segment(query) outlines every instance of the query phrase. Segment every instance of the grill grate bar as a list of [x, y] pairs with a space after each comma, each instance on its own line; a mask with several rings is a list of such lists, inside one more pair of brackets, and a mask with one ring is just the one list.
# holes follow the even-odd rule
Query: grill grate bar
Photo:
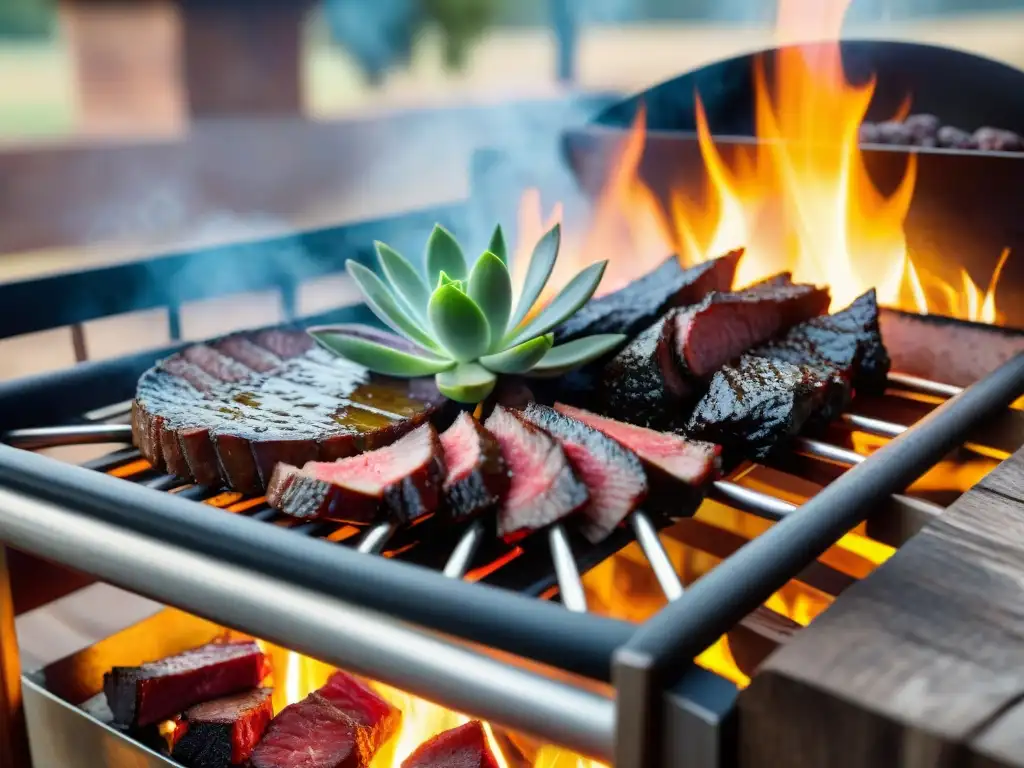
[[891, 372], [888, 376], [888, 381], [890, 385], [907, 389], [924, 394], [947, 398], [953, 397], [964, 391], [963, 387], [936, 382], [919, 377], [895, 372]]
[[796, 509], [796, 505], [773, 496], [727, 481], [716, 481], [712, 484], [709, 494], [710, 498], [763, 518], [774, 521], [778, 521]]
[[548, 536], [551, 553], [558, 583], [560, 597], [564, 607], [570, 611], [584, 613], [588, 611], [588, 603], [576, 560], [572, 550], [568, 535], [561, 524], [556, 524], [549, 529]]
[[842, 413], [840, 417], [841, 422], [853, 429], [883, 437], [895, 438], [907, 430], [907, 426], [857, 414]]
[[630, 518], [630, 523], [637, 541], [649, 563], [660, 586], [668, 600], [672, 601], [681, 597], [684, 591], [684, 585], [659, 538], [657, 530], [650, 518], [644, 512], [634, 512]]
[[798, 453], [848, 466], [854, 466], [863, 462], [866, 457], [851, 450], [812, 439], [806, 438], [795, 438], [791, 445]]
[[485, 531], [484, 524], [479, 520], [472, 523], [466, 530], [453, 550], [443, 569], [443, 574], [448, 577], [462, 579], [469, 570], [483, 540]]
[[356, 551], [366, 554], [370, 554], [379, 555], [383, 550], [388, 540], [394, 533], [398, 527], [395, 523], [389, 522], [385, 522], [376, 525], [370, 528], [364, 535], [356, 547]]
[[132, 440], [131, 424], [81, 424], [19, 429], [6, 432], [0, 437], [0, 441], [21, 449], [32, 450], [73, 445], [120, 443], [130, 444]]

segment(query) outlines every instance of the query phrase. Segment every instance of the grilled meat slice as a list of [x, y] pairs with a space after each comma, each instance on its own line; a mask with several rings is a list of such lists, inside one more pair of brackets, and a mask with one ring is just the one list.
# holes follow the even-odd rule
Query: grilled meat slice
[[487, 510], [494, 509], [507, 493], [510, 481], [509, 470], [497, 441], [480, 423], [467, 412], [463, 412], [441, 436], [447, 472], [443, 488], [448, 514], [456, 521], [468, 520]]
[[360, 682], [343, 673], [336, 673], [323, 688], [281, 711], [271, 722], [263, 738], [253, 752], [250, 760], [252, 768], [367, 768], [376, 753], [396, 732], [401, 716], [398, 711]]
[[554, 331], [557, 345], [590, 334], [619, 333], [632, 337], [650, 325], [670, 308], [692, 304], [700, 300], [711, 291], [726, 291], [731, 286], [736, 268], [743, 253], [742, 249], [730, 252], [719, 258], [684, 269], [676, 256], [670, 257], [653, 271], [615, 292], [589, 301], [575, 314]]
[[474, 720], [438, 734], [422, 744], [408, 757], [401, 764], [401, 768], [498, 768], [499, 764], [492, 752], [483, 725], [480, 721]]
[[330, 461], [389, 444], [431, 416], [443, 401], [430, 379], [396, 380], [374, 375], [317, 347], [302, 329], [274, 329], [234, 335], [184, 349], [143, 374], [139, 382], [132, 415], [133, 441], [152, 466], [200, 484], [228, 488], [245, 493], [262, 493], [277, 462], [300, 465], [313, 460]]
[[637, 456], [617, 442], [584, 423], [546, 406], [533, 403], [526, 408], [521, 417], [554, 437], [562, 446], [576, 475], [583, 481], [590, 495], [589, 501], [582, 511], [581, 533], [592, 543], [597, 543], [609, 536], [627, 516], [641, 505], [647, 496], [648, 484], [644, 470]]
[[814, 368], [745, 354], [736, 363], [725, 366], [713, 375], [708, 391], [696, 407], [686, 427], [686, 433], [693, 438], [706, 440], [722, 445], [730, 458], [740, 456], [751, 459], [763, 459], [782, 441], [796, 434], [813, 414], [821, 408], [829, 392], [829, 380]]
[[498, 405], [485, 423], [485, 427], [496, 439], [511, 473], [509, 490], [498, 509], [497, 534], [508, 541], [518, 540], [532, 531], [545, 527], [583, 508], [589, 500], [588, 488], [575, 476], [565, 452], [558, 442], [537, 427], [517, 417], [516, 412]]
[[308, 462], [301, 469], [285, 464], [279, 464], [269, 485], [267, 501], [282, 513], [301, 519], [326, 518], [354, 524], [367, 524], [376, 520], [382, 512], [396, 523], [406, 523], [432, 513], [439, 507], [445, 470], [441, 441], [432, 425], [424, 424], [389, 446], [334, 462]]
[[272, 689], [262, 688], [200, 704], [187, 710], [184, 721], [177, 726], [171, 757], [189, 768], [225, 768], [245, 764], [273, 716]]
[[269, 662], [254, 641], [211, 644], [154, 662], [148, 662], [136, 667], [115, 667], [104, 676], [104, 691], [115, 724], [121, 727], [141, 727], [171, 718], [195, 704], [258, 687], [269, 672]]
[[688, 440], [675, 433], [657, 431], [619, 421], [561, 403], [555, 403], [555, 410], [601, 432], [624, 446], [638, 456], [642, 463], [648, 479], [649, 491], [647, 506], [676, 517], [692, 514], [703, 497], [704, 490], [709, 483], [718, 477], [721, 466], [721, 447], [712, 443]]

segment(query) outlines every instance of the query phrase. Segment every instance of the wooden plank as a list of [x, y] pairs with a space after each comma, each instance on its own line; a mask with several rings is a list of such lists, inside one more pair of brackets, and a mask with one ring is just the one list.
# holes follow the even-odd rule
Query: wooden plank
[[[742, 766], [746, 767], [841, 768], [971, 766], [974, 739], [981, 750], [989, 726], [1024, 696], [1024, 502], [979, 487], [965, 495], [870, 576], [846, 590], [833, 606], [770, 657], [740, 699]], [[1007, 487], [1021, 460], [1020, 454], [994, 478]], [[980, 765], [1024, 765], [1023, 763], [976, 763]]]

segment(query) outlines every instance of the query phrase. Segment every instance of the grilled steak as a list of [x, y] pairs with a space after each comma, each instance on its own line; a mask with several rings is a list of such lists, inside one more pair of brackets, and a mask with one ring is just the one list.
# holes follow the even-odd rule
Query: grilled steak
[[469, 519], [487, 510], [494, 509], [509, 490], [509, 470], [497, 441], [482, 425], [467, 412], [463, 412], [441, 436], [447, 472], [443, 487], [447, 510], [452, 519], [460, 521]]
[[564, 450], [554, 439], [538, 428], [514, 415], [515, 411], [497, 405], [485, 423], [486, 429], [496, 438], [511, 473], [509, 491], [498, 508], [497, 533], [508, 541], [518, 540], [532, 531], [545, 527], [583, 508], [589, 500], [587, 488], [575, 476]]
[[499, 768], [499, 764], [492, 752], [483, 725], [480, 721], [474, 720], [438, 734], [422, 744], [408, 757], [401, 764], [401, 768]]
[[590, 498], [582, 513], [581, 531], [591, 543], [598, 543], [612, 533], [619, 524], [645, 500], [648, 490], [647, 477], [637, 456], [617, 442], [589, 426], [547, 406], [532, 404], [521, 413], [523, 418], [553, 436], [562, 446], [576, 475], [586, 485]]
[[730, 252], [722, 257], [684, 269], [676, 256], [670, 257], [653, 271], [615, 292], [589, 301], [575, 314], [554, 331], [557, 345], [590, 334], [620, 333], [632, 337], [650, 325], [670, 308], [696, 303], [711, 291], [725, 291], [730, 288], [739, 260], [744, 252], [740, 249]]
[[267, 498], [270, 505], [287, 515], [302, 519], [325, 518], [355, 524], [369, 524], [383, 514], [398, 523], [406, 523], [432, 513], [439, 507], [445, 470], [441, 441], [432, 425], [423, 424], [391, 445], [334, 462], [307, 462], [301, 469], [287, 464], [278, 464], [269, 485]]
[[692, 513], [702, 498], [705, 486], [719, 475], [721, 448], [713, 443], [688, 440], [677, 434], [657, 431], [619, 421], [557, 402], [554, 409], [601, 432], [624, 446], [637, 455], [642, 463], [649, 482], [648, 506], [673, 516], [681, 516]]
[[260, 739], [273, 716], [272, 689], [263, 688], [193, 706], [186, 712], [185, 719], [175, 730], [175, 743], [170, 756], [189, 768], [227, 768], [245, 763]]
[[829, 392], [829, 380], [814, 368], [745, 354], [735, 363], [723, 367], [713, 376], [708, 391], [695, 408], [686, 428], [688, 436], [721, 444], [730, 457], [741, 456], [752, 459], [762, 459], [783, 440], [796, 434], [804, 425], [808, 418], [822, 406]]
[[235, 642], [224, 644], [211, 644], [154, 662], [148, 662], [136, 667], [115, 667], [104, 676], [104, 691], [115, 724], [121, 727], [145, 726], [173, 717], [195, 704], [258, 687], [269, 672], [269, 662], [255, 642]]
[[429, 379], [396, 380], [369, 374], [366, 370], [317, 347], [304, 330], [274, 329], [229, 336], [209, 343], [193, 345], [157, 364], [140, 378], [132, 413], [133, 440], [143, 455], [156, 468], [198, 483], [254, 494], [263, 492], [277, 462], [299, 464], [314, 460], [330, 461], [388, 444], [430, 416], [443, 400]]

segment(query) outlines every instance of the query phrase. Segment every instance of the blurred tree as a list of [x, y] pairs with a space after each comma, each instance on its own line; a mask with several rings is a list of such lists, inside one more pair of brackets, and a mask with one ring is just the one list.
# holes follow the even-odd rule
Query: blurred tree
[[0, 38], [17, 39], [46, 37], [52, 33], [55, 24], [56, 12], [54, 0], [0, 0]]

